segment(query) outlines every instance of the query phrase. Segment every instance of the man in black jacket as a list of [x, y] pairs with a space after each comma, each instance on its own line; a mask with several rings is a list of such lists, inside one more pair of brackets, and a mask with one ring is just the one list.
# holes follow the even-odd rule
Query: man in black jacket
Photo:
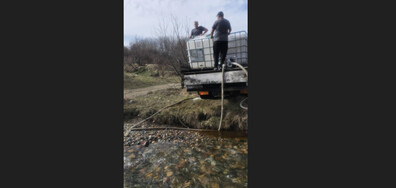
[[[220, 70], [225, 61], [226, 55], [227, 55], [228, 45], [228, 36], [231, 32], [231, 27], [230, 22], [226, 19], [224, 18], [224, 14], [221, 10], [217, 15], [217, 19], [212, 27], [211, 36], [214, 42], [213, 47], [215, 66], [214, 70]], [[221, 58], [220, 67], [218, 64], [219, 59], [219, 55], [221, 55], [220, 58]]]

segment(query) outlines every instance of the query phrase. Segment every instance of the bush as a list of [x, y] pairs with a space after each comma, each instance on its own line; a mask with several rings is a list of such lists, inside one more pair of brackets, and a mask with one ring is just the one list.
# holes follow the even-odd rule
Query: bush
[[150, 76], [157, 77], [159, 76], [159, 72], [157, 71], [153, 71], [155, 72], [150, 72]]
[[136, 71], [136, 66], [130, 65], [131, 64], [128, 64], [124, 65], [124, 71], [129, 72], [127, 73], [132, 73]]

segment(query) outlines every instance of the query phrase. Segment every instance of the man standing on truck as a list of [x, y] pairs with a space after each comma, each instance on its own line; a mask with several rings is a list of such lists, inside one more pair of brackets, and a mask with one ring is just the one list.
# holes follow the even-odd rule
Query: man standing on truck
[[194, 27], [196, 28], [192, 29], [190, 37], [191, 38], [198, 36], [204, 35], [208, 30], [207, 28], [206, 30], [206, 28], [202, 26], [198, 26], [198, 21], [194, 21]]
[[[220, 70], [225, 61], [226, 55], [227, 55], [228, 45], [228, 36], [231, 32], [231, 27], [230, 22], [226, 19], [224, 18], [224, 14], [221, 10], [217, 15], [217, 19], [213, 25], [212, 27], [211, 36], [214, 42], [213, 47], [214, 56], [215, 66], [214, 70]], [[220, 53], [221, 55], [221, 61], [220, 66], [218, 66], [219, 56]], [[213, 38], [214, 31], [216, 31], [216, 32]]]

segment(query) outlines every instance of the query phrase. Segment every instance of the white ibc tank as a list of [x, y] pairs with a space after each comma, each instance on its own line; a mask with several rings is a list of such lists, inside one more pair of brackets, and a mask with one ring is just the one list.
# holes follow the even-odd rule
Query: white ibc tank
[[[190, 69], [210, 69], [214, 68], [213, 47], [213, 41], [210, 37], [210, 34], [203, 36], [199, 36], [194, 38], [187, 41], [187, 47], [189, 59]], [[239, 63], [243, 65], [247, 65], [248, 61], [247, 60], [247, 33], [244, 31], [235, 32], [230, 34], [229, 37], [227, 57], [232, 57]]]
[[230, 34], [228, 38], [229, 38], [228, 47], [227, 57], [234, 57], [236, 60], [236, 62], [244, 66], [247, 66], [248, 62], [248, 55], [247, 57], [248, 49], [248, 42], [247, 33], [243, 31], [241, 32], [237, 32]]

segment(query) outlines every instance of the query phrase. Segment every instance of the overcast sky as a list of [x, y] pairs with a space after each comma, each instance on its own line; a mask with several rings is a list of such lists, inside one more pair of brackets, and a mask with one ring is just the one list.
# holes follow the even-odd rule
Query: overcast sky
[[198, 20], [199, 24], [205, 27], [210, 31], [210, 29], [216, 19], [217, 12], [222, 11], [224, 12], [224, 17], [230, 21], [233, 31], [247, 30], [247, 0], [124, 0], [124, 45], [128, 45], [136, 36], [143, 37], [155, 37], [155, 29], [163, 17], [168, 17], [172, 15], [190, 24], [190, 28], [193, 29], [193, 21]]

